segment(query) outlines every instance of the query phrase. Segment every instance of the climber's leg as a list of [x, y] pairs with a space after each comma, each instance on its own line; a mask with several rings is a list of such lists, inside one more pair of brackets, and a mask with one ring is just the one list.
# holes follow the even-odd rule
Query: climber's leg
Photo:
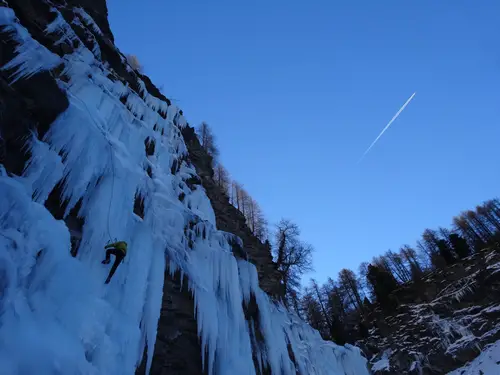
[[120, 252], [116, 249], [112, 248], [106, 251], [106, 256], [105, 260], [102, 261], [102, 264], [109, 264], [110, 262], [110, 257], [111, 255], [115, 255], [116, 258], [118, 252]]
[[116, 251], [115, 256], [115, 261], [105, 282], [105, 284], [108, 284], [110, 281], [116, 270], [118, 266], [124, 258], [123, 253], [120, 252], [122, 251]]

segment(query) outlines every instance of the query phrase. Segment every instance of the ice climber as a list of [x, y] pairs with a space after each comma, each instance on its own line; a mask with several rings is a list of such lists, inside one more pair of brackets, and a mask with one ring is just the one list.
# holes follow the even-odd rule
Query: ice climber
[[102, 264], [109, 264], [111, 259], [110, 260], [111, 255], [115, 255], [115, 260], [113, 265], [105, 282], [105, 285], [109, 283], [116, 270], [118, 266], [122, 261], [126, 255], [127, 251], [127, 243], [124, 241], [117, 241], [119, 242], [112, 243], [105, 246], [106, 252], [106, 259], [102, 261]]

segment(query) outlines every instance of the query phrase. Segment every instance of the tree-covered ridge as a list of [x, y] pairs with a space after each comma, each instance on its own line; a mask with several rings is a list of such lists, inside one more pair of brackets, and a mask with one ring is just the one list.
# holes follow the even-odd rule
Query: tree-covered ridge
[[359, 267], [357, 273], [347, 269], [341, 270], [336, 280], [330, 278], [324, 285], [318, 285], [315, 280], [311, 280], [308, 286], [304, 288], [298, 313], [314, 327], [322, 333], [323, 337], [333, 340], [338, 343], [353, 342], [366, 336], [369, 323], [366, 319], [376, 303], [387, 316], [400, 304], [394, 294], [396, 290], [401, 291], [403, 285], [417, 282], [431, 273], [445, 268], [487, 247], [497, 247], [500, 240], [500, 199], [491, 199], [471, 210], [466, 211], [453, 218], [453, 224], [450, 228], [426, 229], [414, 247], [405, 244], [397, 251], [388, 250], [382, 255], [374, 257], [371, 262], [363, 262]]

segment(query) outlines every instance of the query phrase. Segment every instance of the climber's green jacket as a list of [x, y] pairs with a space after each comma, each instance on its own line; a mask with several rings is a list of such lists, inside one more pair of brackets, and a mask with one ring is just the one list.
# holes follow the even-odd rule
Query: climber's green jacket
[[117, 241], [119, 242], [112, 243], [105, 246], [105, 249], [112, 248], [122, 251], [124, 256], [127, 254], [127, 243], [124, 241]]

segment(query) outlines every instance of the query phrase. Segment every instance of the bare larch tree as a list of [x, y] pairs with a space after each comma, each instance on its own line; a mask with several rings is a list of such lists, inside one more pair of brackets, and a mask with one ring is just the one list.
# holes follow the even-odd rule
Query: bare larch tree
[[312, 270], [312, 255], [313, 249], [311, 245], [300, 240], [300, 231], [298, 226], [289, 220], [283, 219], [276, 226], [274, 245], [274, 253], [276, 260], [278, 270], [281, 275], [281, 279], [285, 293], [285, 302], [287, 303], [293, 291], [300, 289], [300, 281], [303, 274]]

